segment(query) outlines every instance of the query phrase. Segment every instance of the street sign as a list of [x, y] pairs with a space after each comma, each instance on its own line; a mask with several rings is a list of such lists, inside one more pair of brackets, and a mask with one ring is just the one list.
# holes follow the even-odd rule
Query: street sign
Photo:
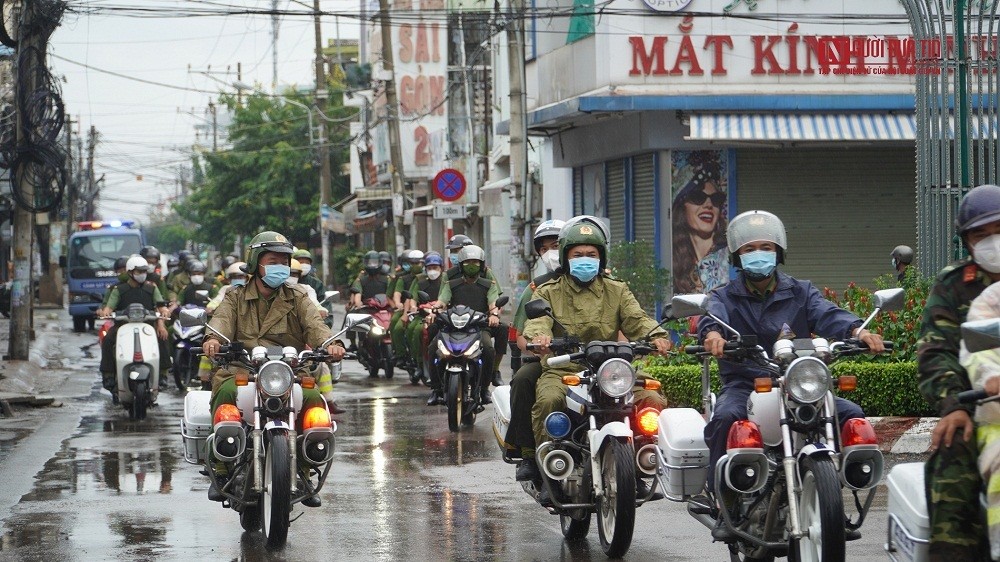
[[467, 219], [467, 209], [466, 205], [435, 203], [433, 209], [433, 219]]
[[446, 168], [437, 173], [432, 182], [432, 186], [435, 197], [441, 200], [449, 202], [455, 201], [464, 196], [466, 189], [466, 180], [464, 176], [460, 171], [450, 168]]

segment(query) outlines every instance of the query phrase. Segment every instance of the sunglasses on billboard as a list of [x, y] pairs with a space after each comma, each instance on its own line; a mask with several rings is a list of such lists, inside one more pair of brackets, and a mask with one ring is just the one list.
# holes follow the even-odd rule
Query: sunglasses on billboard
[[721, 192], [715, 192], [710, 195], [700, 190], [690, 192], [685, 199], [686, 202], [696, 205], [701, 205], [710, 199], [713, 205], [718, 208], [722, 207], [726, 200], [726, 194]]

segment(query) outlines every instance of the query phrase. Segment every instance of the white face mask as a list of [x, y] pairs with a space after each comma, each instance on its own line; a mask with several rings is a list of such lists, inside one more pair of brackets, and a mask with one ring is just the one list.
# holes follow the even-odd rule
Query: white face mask
[[437, 268], [432, 269], [428, 269], [426, 272], [429, 279], [433, 281], [439, 278], [441, 274], [441, 270]]
[[292, 276], [289, 277], [289, 278], [285, 280], [285, 284], [289, 286], [295, 285], [299, 283], [299, 278]]
[[133, 275], [133, 278], [137, 283], [142, 284], [146, 281], [147, 275], [146, 273], [140, 273], [142, 274], [137, 274]]
[[307, 275], [311, 272], [312, 268], [312, 264], [301, 264], [302, 272], [303, 276]]
[[202, 275], [192, 275], [190, 279], [192, 284], [199, 285], [203, 283], [204, 281], [204, 276]]
[[975, 244], [972, 248], [972, 254], [975, 262], [986, 271], [992, 273], [1000, 273], [1000, 234], [993, 234]]
[[559, 251], [556, 249], [552, 249], [543, 253], [540, 257], [543, 264], [549, 272], [555, 271], [559, 266]]

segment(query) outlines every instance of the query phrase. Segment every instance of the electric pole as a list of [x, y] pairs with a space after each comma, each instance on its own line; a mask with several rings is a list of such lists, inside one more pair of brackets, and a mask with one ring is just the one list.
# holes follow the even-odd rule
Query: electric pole
[[[34, 298], [32, 275], [32, 254], [35, 213], [17, 203], [13, 216], [12, 256], [14, 268], [10, 300], [11, 313], [8, 354], [4, 359], [25, 361], [29, 359], [30, 341], [33, 337], [32, 325]], [[38, 62], [32, 57], [17, 56], [15, 66], [15, 83], [28, 76], [28, 84], [17, 83], [16, 88], [21, 91], [31, 92], [35, 90], [35, 68], [23, 69], [21, 65], [44, 64], [44, 49]], [[30, 121], [20, 100], [16, 105], [16, 140], [19, 147], [27, 143], [27, 125]], [[17, 177], [12, 173], [11, 181], [18, 184], [11, 189], [19, 189], [24, 201], [34, 201], [34, 186], [25, 173]], [[35, 32], [19, 36], [19, 49], [28, 52], [37, 47], [38, 41]], [[22, 29], [29, 29], [32, 10], [24, 10], [17, 25]]]
[[392, 226], [395, 242], [395, 255], [400, 255], [404, 250], [405, 244], [401, 226], [405, 199], [403, 193], [404, 172], [400, 141], [399, 120], [400, 114], [395, 83], [391, 26], [389, 17], [388, 0], [379, 0], [382, 47], [382, 58], [383, 68], [389, 77], [385, 81], [386, 105], [386, 119], [389, 130], [389, 136], [391, 167], [391, 180], [393, 199], [401, 201], [402, 205], [399, 216], [393, 216]]
[[322, 252], [322, 280], [326, 286], [332, 285], [331, 270], [331, 260], [329, 239], [324, 218], [324, 213], [328, 215], [330, 211], [329, 207], [331, 200], [331, 171], [328, 141], [325, 123], [326, 100], [328, 93], [326, 87], [327, 83], [324, 63], [319, 0], [314, 0], [315, 54], [315, 94], [314, 101], [318, 114], [318, 157], [320, 161], [320, 196], [319, 229]]
[[510, 155], [509, 159], [512, 197], [511, 206], [510, 235], [510, 267], [509, 274], [514, 298], [518, 298], [521, 287], [525, 286], [528, 280], [528, 273], [524, 259], [522, 228], [525, 220], [523, 206], [527, 176], [527, 137], [524, 34], [523, 17], [525, 10], [524, 0], [510, 0], [511, 12], [508, 16], [507, 28], [510, 88], [509, 92], [510, 112], [509, 144], [510, 148]]

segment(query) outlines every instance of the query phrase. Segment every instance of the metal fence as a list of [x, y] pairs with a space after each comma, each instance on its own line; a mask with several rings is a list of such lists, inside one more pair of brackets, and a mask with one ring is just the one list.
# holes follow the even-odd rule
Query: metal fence
[[902, 0], [912, 28], [916, 83], [916, 114], [917, 124], [916, 155], [917, 259], [923, 274], [932, 275], [965, 253], [960, 240], [955, 236], [954, 221], [960, 199], [972, 186], [997, 182], [1000, 169], [997, 152], [998, 49], [997, 33], [999, 0]]

